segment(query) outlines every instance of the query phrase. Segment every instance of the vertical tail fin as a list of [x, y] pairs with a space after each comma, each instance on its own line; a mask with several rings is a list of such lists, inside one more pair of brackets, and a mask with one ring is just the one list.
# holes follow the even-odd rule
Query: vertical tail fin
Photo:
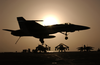
[[17, 17], [18, 22], [25, 22], [26, 20], [22, 17]]
[[17, 18], [19, 25], [20, 29], [28, 34], [29, 34], [29, 32], [26, 25], [27, 24], [25, 19], [22, 17], [17, 17]]
[[22, 30], [26, 28], [25, 24], [26, 20], [22, 17], [17, 17], [17, 20], [19, 24], [20, 29]]

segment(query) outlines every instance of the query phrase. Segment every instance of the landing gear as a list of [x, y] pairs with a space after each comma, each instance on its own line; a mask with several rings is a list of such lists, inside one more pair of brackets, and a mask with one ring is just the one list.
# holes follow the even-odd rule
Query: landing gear
[[39, 40], [42, 44], [43, 46], [44, 42], [43, 38], [40, 38]]
[[67, 35], [67, 31], [65, 34], [65, 40], [69, 39], [68, 38]]
[[65, 33], [64, 33], [60, 32], [65, 35], [65, 40], [67, 40], [68, 39], [67, 34], [68, 36], [67, 32]]
[[69, 37], [65, 37], [65, 40], [69, 39], [67, 38]]

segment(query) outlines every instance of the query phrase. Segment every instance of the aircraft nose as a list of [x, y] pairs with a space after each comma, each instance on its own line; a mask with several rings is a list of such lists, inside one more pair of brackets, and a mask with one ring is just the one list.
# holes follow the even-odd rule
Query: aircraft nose
[[90, 27], [84, 27], [85, 31], [87, 29], [90, 29]]
[[81, 30], [86, 30], [91, 28], [86, 26], [81, 26]]
[[77, 28], [76, 26], [77, 30], [85, 30], [90, 29], [90, 27], [84, 26], [77, 26]]

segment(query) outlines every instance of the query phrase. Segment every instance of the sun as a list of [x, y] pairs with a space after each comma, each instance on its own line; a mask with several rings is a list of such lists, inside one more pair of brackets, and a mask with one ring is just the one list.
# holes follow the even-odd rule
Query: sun
[[43, 24], [44, 26], [56, 24], [59, 24], [56, 18], [52, 17], [48, 17], [44, 19]]

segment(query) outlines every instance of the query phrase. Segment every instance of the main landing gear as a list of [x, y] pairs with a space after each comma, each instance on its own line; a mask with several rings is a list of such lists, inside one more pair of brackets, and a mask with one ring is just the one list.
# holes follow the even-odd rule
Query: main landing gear
[[40, 38], [39, 40], [42, 44], [43, 46], [44, 42], [43, 38]]

